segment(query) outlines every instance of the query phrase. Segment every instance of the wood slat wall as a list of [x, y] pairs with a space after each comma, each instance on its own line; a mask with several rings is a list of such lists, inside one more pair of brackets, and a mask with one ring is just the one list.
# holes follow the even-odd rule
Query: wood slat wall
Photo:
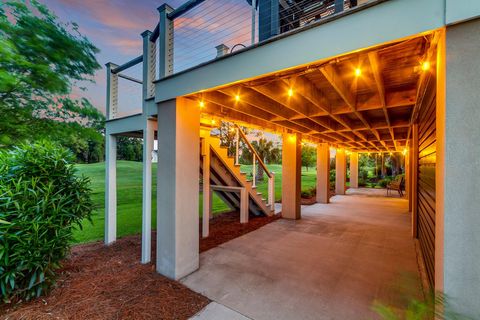
[[417, 193], [417, 234], [426, 268], [428, 279], [432, 288], [434, 288], [434, 284], [435, 272], [434, 268], [435, 260], [435, 178], [436, 156], [436, 88], [435, 79], [432, 75], [428, 84], [428, 89], [419, 110], [417, 122], [418, 124], [418, 170]]

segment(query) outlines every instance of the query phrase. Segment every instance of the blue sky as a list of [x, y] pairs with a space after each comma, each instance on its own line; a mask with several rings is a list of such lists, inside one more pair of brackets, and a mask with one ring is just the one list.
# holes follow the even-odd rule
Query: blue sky
[[[79, 25], [81, 33], [89, 38], [101, 51], [97, 57], [99, 62], [103, 67], [109, 61], [120, 64], [141, 55], [142, 45], [141, 33], [146, 30], [153, 30], [158, 21], [158, 8], [164, 1], [142, 0], [137, 1], [129, 0], [39, 0], [46, 5], [64, 22], [75, 22]], [[245, 0], [207, 0], [198, 7], [175, 21], [175, 65], [177, 71], [215, 57], [215, 46], [221, 43], [225, 43], [231, 47], [236, 43], [249, 44], [251, 28], [250, 21], [250, 8]], [[132, 113], [141, 107], [141, 86], [122, 79], [120, 81], [119, 110], [120, 114]], [[79, 84], [86, 87], [87, 91], [82, 91], [78, 88], [74, 88], [74, 96], [86, 97], [101, 110], [105, 111], [105, 68], [97, 72], [95, 78], [96, 84]], [[140, 65], [125, 73], [137, 78], [141, 78]], [[168, 3], [173, 7], [178, 7], [186, 0], [169, 0]]]

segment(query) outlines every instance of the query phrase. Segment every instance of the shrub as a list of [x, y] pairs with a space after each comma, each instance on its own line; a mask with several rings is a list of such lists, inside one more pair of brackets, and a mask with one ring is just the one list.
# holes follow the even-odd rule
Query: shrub
[[385, 177], [385, 178], [378, 181], [378, 185], [382, 188], [386, 188], [387, 186], [393, 179], [392, 177]]
[[312, 187], [306, 190], [302, 190], [301, 193], [301, 197], [304, 198], [310, 198], [316, 195], [316, 187]]
[[81, 221], [85, 218], [90, 219], [93, 206], [90, 196], [89, 179], [77, 176], [73, 163], [73, 156], [68, 150], [47, 142], [26, 144], [7, 152], [0, 152], [0, 290], [4, 303], [23, 299], [28, 300], [39, 296], [50, 288], [55, 282], [55, 272], [60, 266], [61, 260], [65, 258], [69, 251], [74, 226], [81, 227]]

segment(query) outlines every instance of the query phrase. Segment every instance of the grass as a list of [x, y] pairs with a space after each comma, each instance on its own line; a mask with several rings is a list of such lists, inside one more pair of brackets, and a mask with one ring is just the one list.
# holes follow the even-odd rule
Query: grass
[[[138, 162], [124, 161], [117, 161], [117, 237], [122, 237], [128, 235], [137, 234], [141, 232], [142, 205], [142, 163]], [[104, 208], [105, 200], [104, 196], [105, 190], [105, 167], [104, 163], [97, 163], [95, 164], [81, 164], [77, 165], [78, 171], [91, 179], [91, 185], [93, 193], [92, 197], [96, 207], [92, 218], [93, 223], [86, 221], [83, 224], [83, 230], [77, 230], [75, 233], [75, 242], [79, 243], [95, 241], [103, 239], [104, 229]], [[316, 172], [313, 168], [308, 171], [302, 170], [302, 190], [307, 190], [315, 186], [316, 180]], [[281, 165], [268, 165], [269, 170], [275, 172], [275, 196], [276, 200], [280, 200], [281, 196]], [[228, 207], [221, 199], [214, 195], [212, 203], [212, 209], [215, 215], [228, 210]], [[156, 164], [153, 164], [152, 173], [152, 181], [153, 185], [152, 194], [152, 212], [156, 212]], [[267, 179], [258, 183], [256, 188], [266, 196], [267, 194]], [[152, 213], [152, 229], [156, 229], [156, 215]], [[251, 173], [251, 166], [242, 166], [242, 171]], [[200, 194], [199, 214], [201, 217], [202, 199]]]

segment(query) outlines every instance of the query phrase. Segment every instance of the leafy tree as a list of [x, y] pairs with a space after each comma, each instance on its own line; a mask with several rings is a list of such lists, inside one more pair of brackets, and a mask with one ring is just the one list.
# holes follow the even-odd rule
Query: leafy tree
[[[264, 163], [278, 163], [281, 158], [281, 150], [276, 146], [272, 140], [268, 140], [263, 137], [255, 141], [250, 142], [258, 155]], [[245, 146], [242, 150], [242, 157], [247, 161], [253, 161], [253, 156], [250, 150]], [[257, 164], [257, 175], [256, 180], [263, 180], [264, 176], [264, 170], [261, 165]]]
[[121, 160], [138, 161], [142, 161], [143, 157], [143, 152], [142, 139], [130, 137], [121, 136], [118, 137], [117, 150], [117, 159]]
[[[43, 5], [36, 0], [30, 0], [28, 5], [23, 1], [8, 1], [0, 3], [0, 115], [0, 145], [11, 146], [23, 141], [47, 138], [54, 140], [70, 140], [70, 146], [75, 142], [79, 143], [77, 158], [89, 158], [88, 154], [99, 149], [98, 142], [101, 136], [98, 130], [103, 129], [104, 116], [85, 99], [75, 100], [69, 97], [73, 85], [83, 81], [92, 81], [93, 73], [100, 67], [94, 55], [99, 51], [88, 39], [80, 34], [76, 23], [64, 24]], [[72, 136], [72, 129], [81, 129], [85, 128], [97, 130], [96, 136], [90, 131]], [[55, 125], [62, 122], [63, 124], [51, 131]], [[78, 141], [89, 136], [92, 140]], [[75, 122], [81, 126], [70, 125]], [[62, 132], [59, 137], [53, 135]], [[94, 158], [102, 158], [97, 154]]]
[[307, 172], [309, 168], [309, 167], [313, 167], [315, 165], [316, 161], [316, 150], [313, 146], [305, 145], [302, 148], [301, 158], [302, 162], [302, 166], [306, 167]]

